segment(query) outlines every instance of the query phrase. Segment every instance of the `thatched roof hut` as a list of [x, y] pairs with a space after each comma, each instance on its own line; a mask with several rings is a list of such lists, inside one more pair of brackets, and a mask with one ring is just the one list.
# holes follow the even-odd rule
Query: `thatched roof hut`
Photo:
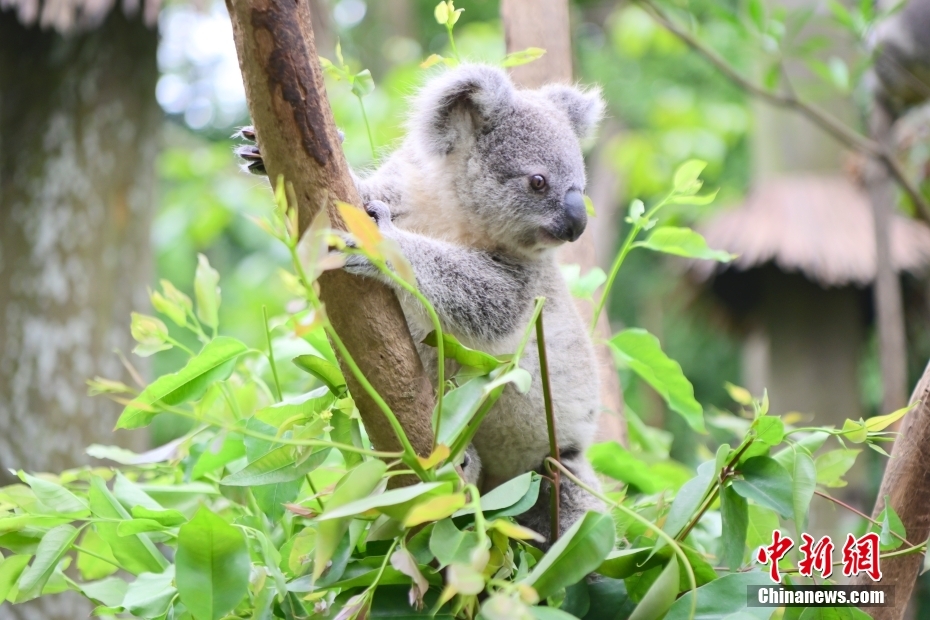
[[[809, 175], [787, 177], [759, 183], [741, 207], [723, 212], [700, 228], [710, 247], [735, 253], [739, 257], [728, 265], [703, 261], [692, 266], [691, 272], [698, 281], [707, 281], [713, 274], [729, 269], [744, 271], [770, 263], [783, 272], [798, 273], [823, 287], [867, 286], [874, 280], [876, 268], [873, 216], [867, 194], [845, 178]], [[894, 216], [891, 228], [892, 261], [899, 272], [920, 273], [930, 268], [930, 228], [903, 216]]]
[[[720, 213], [700, 228], [710, 247], [739, 255], [732, 263], [693, 262], [688, 269], [691, 279], [712, 292], [743, 335], [743, 383], [757, 394], [767, 387], [775, 412], [798, 411], [815, 415], [818, 423], [842, 423], [843, 418], [856, 418], [863, 414], [859, 388], [861, 360], [871, 309], [869, 286], [876, 275], [873, 217], [868, 195], [841, 176], [795, 175], [758, 183], [743, 205]], [[921, 275], [930, 269], [930, 228], [903, 216], [895, 216], [891, 228], [892, 259], [898, 271]]]

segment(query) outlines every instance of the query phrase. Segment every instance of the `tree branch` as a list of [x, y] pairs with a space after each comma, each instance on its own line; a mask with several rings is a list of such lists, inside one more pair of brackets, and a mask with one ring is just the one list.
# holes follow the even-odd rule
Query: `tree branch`
[[812, 104], [800, 99], [792, 93], [778, 93], [767, 90], [744, 77], [730, 65], [727, 61], [683, 27], [677, 24], [650, 0], [635, 0], [637, 4], [657, 22], [705, 59], [735, 85], [751, 95], [777, 106], [792, 109], [800, 113], [837, 140], [850, 148], [880, 160], [887, 168], [898, 184], [914, 203], [921, 219], [930, 225], [930, 204], [917, 187], [908, 177], [901, 164], [890, 150], [883, 145], [856, 132], [834, 117]]
[[[276, 0], [227, 0], [249, 107], [270, 179], [282, 176], [293, 185], [299, 208], [299, 226], [302, 234], [318, 210], [326, 207], [334, 227], [344, 227], [333, 204], [336, 199], [360, 206], [360, 200], [350, 176], [334, 124], [315, 47], [309, 5], [305, 2], [283, 2]], [[423, 368], [396, 297], [385, 285], [338, 270], [325, 272], [318, 282], [328, 318], [361, 370], [396, 415], [416, 452], [423, 456], [430, 454], [433, 440], [430, 421], [434, 402], [433, 387]], [[371, 441], [381, 451], [398, 451], [402, 445], [382, 412], [349, 372], [344, 372]]]

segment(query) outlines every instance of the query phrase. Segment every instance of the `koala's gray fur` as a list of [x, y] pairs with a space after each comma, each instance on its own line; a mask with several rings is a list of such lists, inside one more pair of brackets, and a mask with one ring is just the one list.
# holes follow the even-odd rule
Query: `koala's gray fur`
[[[560, 239], [577, 238], [578, 214], [568, 206], [580, 197], [586, 184], [580, 140], [594, 130], [604, 110], [599, 93], [556, 84], [536, 90], [518, 90], [502, 70], [480, 65], [461, 65], [430, 80], [413, 102], [407, 139], [374, 173], [355, 179], [363, 202], [384, 236], [396, 242], [414, 269], [419, 289], [434, 306], [445, 329], [467, 346], [497, 355], [514, 353], [528, 323], [537, 296], [545, 296], [544, 319], [552, 394], [563, 463], [595, 488], [598, 482], [583, 455], [595, 431], [599, 402], [595, 357], [587, 331], [574, 305], [554, 257]], [[549, 450], [535, 335], [519, 364], [533, 376], [532, 388], [525, 396], [509, 385], [476, 433], [473, 444], [480, 456], [483, 491], [530, 470], [541, 471]], [[588, 509], [603, 509], [600, 502], [563, 478], [561, 529], [566, 529]], [[434, 328], [416, 298], [397, 289], [413, 338], [418, 343]], [[548, 488], [543, 487], [538, 504], [523, 520], [542, 533], [548, 535]], [[346, 270], [390, 282], [360, 256], [349, 256]], [[435, 377], [436, 349], [421, 344], [418, 349], [428, 371]], [[548, 186], [540, 192], [529, 185], [532, 175], [544, 175]]]

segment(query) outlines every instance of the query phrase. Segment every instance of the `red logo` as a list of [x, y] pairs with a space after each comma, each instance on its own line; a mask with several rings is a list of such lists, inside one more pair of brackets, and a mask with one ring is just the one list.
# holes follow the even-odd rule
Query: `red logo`
[[[871, 531], [858, 539], [852, 534], [848, 534], [842, 552], [843, 574], [848, 577], [866, 573], [874, 582], [881, 581], [879, 535]], [[813, 577], [815, 570], [823, 578], [831, 577], [833, 570], [833, 553], [835, 546], [830, 537], [826, 536], [816, 541], [808, 533], [803, 533], [799, 551], [802, 557], [798, 565], [799, 574], [806, 577]], [[794, 547], [794, 542], [789, 536], [783, 536], [779, 530], [774, 530], [771, 545], [759, 547], [755, 558], [763, 565], [770, 564], [770, 578], [780, 584], [781, 578], [777, 564]]]
[[778, 569], [778, 563], [794, 545], [793, 540], [789, 537], [783, 537], [778, 529], [773, 532], [773, 540], [772, 544], [768, 546], [760, 547], [757, 553], [757, 559], [762, 565], [771, 562], [770, 573], [770, 577], [774, 582], [779, 583], [781, 579]]
[[847, 540], [843, 547], [843, 575], [848, 576], [854, 576], [864, 572], [874, 581], [879, 581], [882, 577], [879, 562], [879, 537], [877, 533], [870, 532], [857, 539], [851, 534], [847, 534]]

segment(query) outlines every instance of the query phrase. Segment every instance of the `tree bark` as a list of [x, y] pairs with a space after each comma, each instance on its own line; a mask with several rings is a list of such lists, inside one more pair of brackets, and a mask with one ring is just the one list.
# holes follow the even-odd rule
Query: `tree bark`
[[[359, 206], [360, 201], [350, 175], [337, 135], [315, 46], [310, 11], [307, 2], [282, 2], [274, 0], [227, 0], [250, 110], [271, 180], [282, 176], [294, 186], [299, 207], [300, 230], [304, 231], [319, 208], [328, 208], [334, 227], [343, 226], [333, 202], [338, 199]], [[321, 295], [330, 321], [366, 377], [394, 411], [418, 455], [428, 455], [432, 448], [431, 418], [434, 401], [433, 387], [425, 372], [407, 328], [402, 310], [393, 292], [380, 283], [338, 270], [326, 272], [320, 279]], [[387, 419], [344, 366], [345, 375], [372, 443], [378, 450], [399, 450], [401, 445]]]
[[[501, 0], [501, 11], [508, 54], [531, 47], [546, 48], [546, 54], [536, 61], [512, 68], [511, 75], [517, 84], [526, 88], [536, 88], [550, 82], [572, 83], [573, 73], [568, 0]], [[618, 375], [609, 347], [598, 340], [606, 340], [611, 336], [606, 313], [601, 315], [594, 335], [599, 368], [602, 414], [599, 419], [598, 439], [602, 441], [614, 440], [626, 446], [627, 440], [626, 424], [623, 416], [623, 397]], [[583, 274], [598, 265], [595, 244], [595, 227], [600, 223], [595, 219], [578, 241], [564, 246], [559, 252], [559, 261], [566, 264], [580, 264]], [[585, 300], [576, 300], [579, 312], [588, 324], [593, 316], [593, 307]], [[605, 212], [612, 206], [606, 202], [597, 206]]]
[[[874, 520], [885, 508], [885, 496], [889, 498], [890, 504], [900, 518], [906, 532], [907, 539], [914, 544], [922, 544], [930, 535], [930, 457], [926, 449], [930, 442], [930, 365], [929, 363], [911, 397], [911, 403], [920, 402], [904, 418], [882, 481], [877, 501], [872, 514]], [[900, 620], [905, 613], [917, 577], [923, 562], [924, 554], [911, 554], [884, 560], [881, 565], [882, 573], [881, 586], [894, 586], [895, 607], [862, 608], [876, 620]], [[862, 585], [869, 585], [873, 582], [867, 575], [861, 575], [853, 582]]]
[[[113, 349], [130, 349], [129, 311], [148, 306], [145, 288], [150, 278], [149, 226], [153, 204], [155, 160], [162, 114], [155, 100], [157, 32], [116, 9], [94, 31], [64, 35], [21, 25], [12, 12], [0, 12], [0, 486], [15, 480], [8, 470], [59, 471], [87, 463], [85, 448], [94, 442], [113, 443], [112, 429], [120, 409], [106, 399], [86, 397], [86, 380], [98, 375], [130, 381]], [[25, 618], [68, 619], [88, 616], [92, 606], [78, 596], [60, 595], [15, 607], [1, 606], [0, 620]], [[145, 434], [124, 434], [118, 439], [130, 448], [145, 448]]]
[[[876, 258], [876, 275], [873, 290], [873, 304], [876, 317], [882, 385], [882, 413], [889, 413], [905, 406], [907, 391], [907, 354], [905, 320], [900, 279], [892, 260], [890, 230], [895, 209], [896, 187], [886, 166], [872, 159], [867, 166], [866, 181], [873, 213]], [[870, 120], [870, 133], [872, 138], [888, 148], [892, 148], [892, 128], [894, 117], [891, 111], [880, 101], [875, 101]]]

